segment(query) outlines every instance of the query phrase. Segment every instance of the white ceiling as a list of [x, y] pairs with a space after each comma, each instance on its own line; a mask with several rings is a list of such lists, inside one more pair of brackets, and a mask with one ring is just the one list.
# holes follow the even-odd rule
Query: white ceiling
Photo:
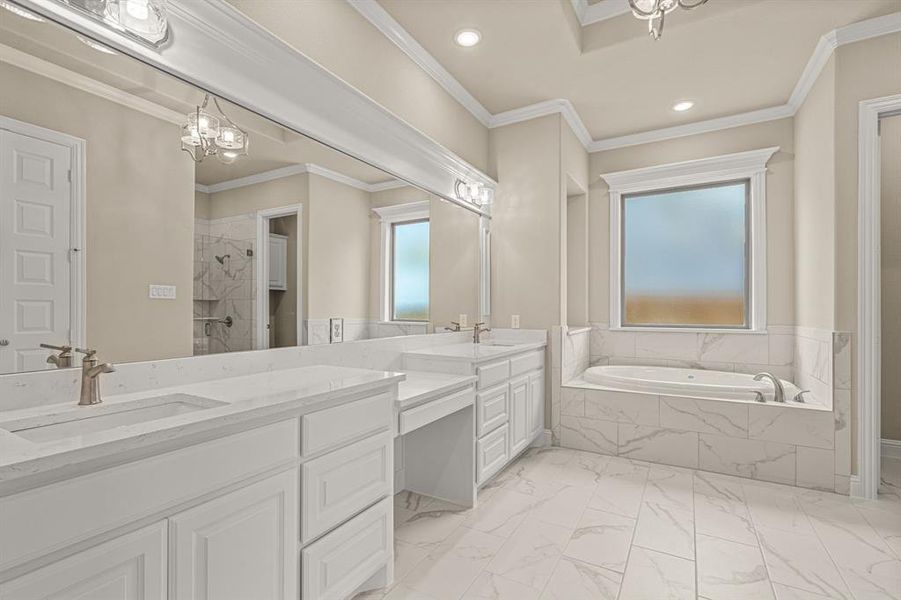
[[[668, 16], [663, 38], [656, 43], [648, 37], [646, 23], [626, 14], [581, 26], [570, 0], [443, 0], [439, 2], [379, 0], [381, 6], [491, 113], [496, 114], [553, 99], [569, 99], [594, 140], [659, 129], [785, 105], [822, 36], [836, 28], [901, 10], [901, 0], [713, 0], [692, 11], [677, 11]], [[452, 41], [455, 31], [470, 26], [482, 32], [482, 43], [473, 48], [460, 48]], [[685, 113], [672, 112], [671, 105], [682, 98], [696, 101], [695, 108]], [[593, 8], [624, 0], [600, 0]]]
[[[203, 92], [197, 88], [167, 75], [127, 56], [103, 54], [78, 41], [70, 31], [54, 24], [30, 22], [0, 8], [0, 45], [16, 50], [133, 96], [153, 103], [163, 115], [171, 111], [176, 122], [203, 99]], [[203, 185], [210, 185], [297, 164], [315, 164], [368, 185], [394, 181], [393, 177], [354, 158], [345, 155], [303, 135], [298, 134], [262, 117], [225, 102], [221, 102], [230, 118], [250, 132], [250, 155], [231, 165], [224, 165], [214, 160], [205, 161], [196, 167], [196, 182]], [[179, 148], [179, 140], [175, 138], [172, 145]]]

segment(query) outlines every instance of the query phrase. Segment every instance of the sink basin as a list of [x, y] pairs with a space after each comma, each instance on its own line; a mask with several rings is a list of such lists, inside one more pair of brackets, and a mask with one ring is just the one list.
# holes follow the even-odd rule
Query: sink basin
[[511, 347], [517, 345], [516, 343], [512, 342], [506, 342], [491, 341], [487, 342], [480, 342], [480, 345], [484, 346], [493, 347]]
[[122, 426], [138, 424], [224, 405], [226, 403], [187, 394], [168, 395], [119, 403], [101, 404], [93, 406], [83, 406], [73, 405], [71, 409], [51, 414], [0, 423], [0, 428], [33, 442], [39, 443], [80, 436], [107, 430]]

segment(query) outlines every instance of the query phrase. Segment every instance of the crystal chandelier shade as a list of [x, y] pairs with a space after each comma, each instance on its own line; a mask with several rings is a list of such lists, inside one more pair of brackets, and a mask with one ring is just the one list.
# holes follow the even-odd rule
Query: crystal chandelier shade
[[641, 19], [648, 21], [649, 30], [649, 34], [654, 40], [658, 40], [662, 34], [666, 15], [677, 8], [689, 10], [697, 7], [707, 2], [707, 0], [629, 0], [629, 4], [635, 17]]
[[167, 0], [57, 0], [65, 3], [84, 12], [117, 30], [125, 32], [131, 36], [155, 46], [159, 45], [167, 39], [168, 33], [168, 23]]
[[249, 140], [248, 133], [236, 125], [221, 109], [217, 98], [213, 97], [213, 103], [220, 116], [215, 115], [207, 111], [211, 96], [206, 93], [203, 103], [186, 116], [186, 121], [182, 126], [181, 147], [198, 163], [209, 157], [215, 157], [222, 163], [231, 164], [239, 158], [248, 154]]

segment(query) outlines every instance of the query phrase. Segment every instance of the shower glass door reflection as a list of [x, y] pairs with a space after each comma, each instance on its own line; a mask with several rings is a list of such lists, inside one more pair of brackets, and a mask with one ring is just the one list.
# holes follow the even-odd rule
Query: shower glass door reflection
[[254, 241], [195, 232], [193, 307], [193, 341], [194, 355], [200, 355], [253, 350], [253, 329], [255, 285], [254, 273], [255, 263]]

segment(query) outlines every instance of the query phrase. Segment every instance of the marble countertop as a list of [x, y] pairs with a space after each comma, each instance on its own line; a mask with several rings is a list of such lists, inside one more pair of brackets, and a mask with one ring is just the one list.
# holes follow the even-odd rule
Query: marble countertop
[[504, 343], [500, 345], [494, 345], [489, 340], [484, 343], [474, 344], [469, 342], [430, 347], [403, 353], [407, 357], [434, 358], [472, 362], [508, 357], [527, 351], [541, 349], [546, 346], [546, 342]]
[[[175, 394], [184, 394], [215, 401], [217, 406], [135, 424], [120, 426], [88, 434], [43, 442], [33, 442], [2, 428], [3, 424], [21, 420], [55, 422], [59, 413], [70, 412], [77, 399], [65, 403], [12, 411], [0, 411], [0, 485], [6, 485], [17, 479], [39, 476], [60, 469], [67, 470], [80, 463], [105, 460], [198, 435], [217, 429], [287, 413], [303, 414], [349, 402], [348, 396], [363, 390], [387, 387], [404, 379], [404, 374], [334, 366], [312, 366], [280, 370], [132, 393], [107, 396], [99, 407], [109, 410], [117, 404]], [[78, 410], [90, 411], [95, 407], [83, 407]]]
[[427, 402], [435, 397], [466, 388], [471, 385], [477, 380], [477, 376], [466, 376], [420, 371], [405, 371], [406, 380], [400, 383], [397, 405], [399, 411], [407, 409]]

